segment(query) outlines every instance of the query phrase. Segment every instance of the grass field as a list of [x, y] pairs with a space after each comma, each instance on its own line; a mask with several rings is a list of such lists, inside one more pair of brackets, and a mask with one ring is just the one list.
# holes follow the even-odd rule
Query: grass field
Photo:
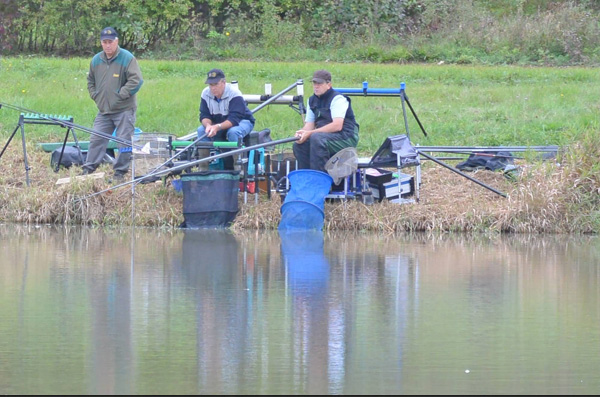
[[[182, 136], [195, 131], [198, 125], [198, 106], [206, 71], [213, 67], [223, 67], [230, 80], [236, 80], [245, 94], [263, 94], [265, 82], [271, 84], [274, 95], [302, 78], [306, 83], [305, 98], [312, 94], [310, 78], [314, 69], [327, 68], [334, 74], [334, 87], [361, 88], [364, 80], [373, 88], [397, 88], [405, 81], [408, 97], [429, 136], [425, 138], [408, 108], [409, 132], [414, 145], [559, 145], [568, 147], [567, 154], [557, 163], [524, 162], [522, 177], [513, 183], [497, 173], [484, 172], [475, 176], [505, 193], [508, 201], [442, 168], [425, 163], [420, 204], [413, 206], [382, 205], [367, 207], [358, 202], [348, 206], [327, 205], [327, 228], [384, 231], [481, 231], [547, 233], [597, 233], [600, 229], [599, 193], [600, 189], [599, 108], [600, 76], [593, 68], [540, 68], [427, 65], [398, 65], [307, 63], [207, 63], [188, 61], [162, 61], [140, 60], [145, 82], [140, 92], [137, 125], [145, 132], [167, 133]], [[38, 148], [38, 142], [62, 141], [65, 130], [59, 127], [27, 124], [26, 135], [31, 167], [32, 190], [24, 185], [23, 158], [18, 136], [0, 162], [0, 220], [31, 223], [79, 223], [101, 225], [118, 225], [135, 220], [136, 225], [175, 227], [182, 221], [181, 206], [182, 198], [167, 186], [140, 186], [136, 191], [135, 217], [131, 217], [132, 203], [128, 189], [82, 201], [77, 198], [111, 186], [104, 180], [61, 187], [54, 185], [57, 178], [76, 175], [78, 169], [64, 170], [55, 175], [49, 167], [49, 155]], [[0, 102], [52, 115], [72, 115], [76, 124], [91, 128], [97, 109], [88, 95], [86, 85], [87, 59], [34, 58], [0, 58]], [[359, 149], [362, 156], [372, 155], [387, 136], [406, 133], [400, 98], [352, 97], [353, 106], [361, 127]], [[303, 124], [300, 115], [287, 105], [271, 105], [256, 112], [257, 129], [270, 128], [274, 139], [288, 137]], [[280, 204], [278, 198], [261, 206], [245, 205], [240, 211], [235, 228], [273, 228], [278, 224]], [[3, 107], [0, 111], [0, 137], [4, 142], [18, 122], [19, 112]], [[79, 139], [86, 140], [86, 133], [79, 131]]]
[[[408, 108], [409, 133], [414, 144], [427, 145], [566, 145], [578, 139], [584, 131], [599, 129], [600, 76], [596, 68], [543, 68], [424, 65], [335, 64], [325, 63], [265, 63], [243, 62], [213, 63], [186, 61], [164, 61], [140, 60], [145, 82], [138, 96], [137, 126], [145, 132], [160, 132], [182, 136], [197, 129], [199, 100], [206, 71], [214, 66], [224, 69], [229, 81], [236, 80], [244, 94], [263, 94], [265, 83], [271, 83], [273, 95], [288, 87], [299, 79], [305, 80], [305, 98], [312, 94], [310, 78], [314, 69], [327, 68], [333, 73], [334, 87], [360, 88], [365, 80], [373, 88], [398, 88], [401, 82], [406, 82], [406, 94], [429, 136], [425, 138]], [[31, 58], [0, 58], [0, 102], [16, 105], [42, 113], [72, 115], [76, 124], [91, 127], [96, 113], [95, 105], [88, 95], [86, 81], [89, 59]], [[406, 132], [400, 98], [352, 97], [353, 106], [361, 127], [359, 150], [363, 153], [372, 153], [388, 136]], [[288, 137], [303, 124], [298, 113], [286, 105], [271, 105], [256, 112], [257, 129], [270, 128], [275, 138]], [[59, 128], [28, 125], [26, 131], [28, 142], [59, 140], [65, 133]], [[19, 118], [19, 113], [5, 108], [0, 111], [0, 131], [3, 137], [11, 132]], [[287, 93], [296, 96], [296, 88]]]

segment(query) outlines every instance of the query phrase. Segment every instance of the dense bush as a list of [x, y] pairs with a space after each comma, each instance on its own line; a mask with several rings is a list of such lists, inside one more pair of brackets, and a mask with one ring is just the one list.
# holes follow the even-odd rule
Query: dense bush
[[600, 28], [597, 21], [600, 14], [600, 2], [593, 0], [568, 1], [562, 0], [237, 0], [0, 0], [0, 52], [5, 53], [30, 53], [68, 55], [87, 55], [99, 50], [98, 31], [105, 26], [114, 26], [121, 33], [120, 44], [141, 56], [173, 58], [211, 59], [312, 60], [391, 62], [510, 63], [559, 65], [576, 64], [596, 64], [600, 58]]

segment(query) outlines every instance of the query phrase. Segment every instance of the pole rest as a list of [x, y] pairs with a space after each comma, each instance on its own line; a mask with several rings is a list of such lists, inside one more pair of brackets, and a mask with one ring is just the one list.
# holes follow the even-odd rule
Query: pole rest
[[399, 96], [403, 94], [405, 90], [405, 84], [403, 81], [400, 85], [400, 88], [369, 88], [368, 83], [366, 81], [362, 83], [362, 88], [333, 88], [337, 91], [343, 94], [350, 96]]
[[59, 122], [63, 121], [73, 123], [73, 117], [69, 115], [52, 115], [33, 113], [20, 113], [20, 122], [27, 124], [50, 125], [59, 125], [64, 128], [67, 127]]

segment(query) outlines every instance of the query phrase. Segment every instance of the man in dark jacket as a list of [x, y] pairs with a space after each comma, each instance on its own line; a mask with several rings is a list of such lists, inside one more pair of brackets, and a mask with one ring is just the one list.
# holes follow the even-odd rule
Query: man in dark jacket
[[[88, 89], [90, 96], [95, 102], [98, 108], [98, 112], [94, 122], [94, 130], [112, 135], [116, 128], [116, 136], [131, 142], [135, 128], [137, 104], [136, 95], [143, 83], [141, 71], [136, 58], [128, 51], [119, 47], [119, 41], [117, 33], [113, 27], [107, 27], [102, 30], [100, 37], [103, 51], [93, 57], [87, 79]], [[90, 140], [89, 151], [83, 169], [84, 174], [94, 172], [104, 159], [108, 141], [104, 138], [92, 134]], [[129, 170], [131, 159], [131, 148], [119, 144], [119, 154], [113, 166], [115, 180], [123, 180], [125, 175]]]
[[308, 100], [306, 119], [303, 128], [297, 131], [295, 135], [300, 139], [293, 144], [293, 151], [300, 169], [312, 169], [325, 172], [325, 165], [331, 156], [344, 148], [357, 146], [359, 126], [355, 119], [350, 99], [336, 91], [332, 88], [331, 75], [327, 70], [317, 70], [313, 75], [312, 81], [314, 94]]

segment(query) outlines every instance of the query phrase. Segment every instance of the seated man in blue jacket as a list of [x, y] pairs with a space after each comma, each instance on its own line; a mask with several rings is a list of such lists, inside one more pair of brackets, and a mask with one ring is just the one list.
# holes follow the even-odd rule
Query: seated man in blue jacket
[[[209, 85], [202, 91], [200, 109], [200, 120], [202, 124], [197, 130], [199, 138], [206, 134], [200, 141], [223, 141], [238, 142], [251, 132], [254, 128], [255, 120], [251, 112], [247, 106], [240, 91], [226, 81], [224, 72], [219, 69], [213, 69], [208, 72], [205, 83]], [[233, 158], [226, 156], [223, 160], [225, 169], [233, 169]], [[206, 157], [209, 153], [200, 153], [200, 157]], [[202, 164], [201, 169], [207, 169], [208, 164]]]

